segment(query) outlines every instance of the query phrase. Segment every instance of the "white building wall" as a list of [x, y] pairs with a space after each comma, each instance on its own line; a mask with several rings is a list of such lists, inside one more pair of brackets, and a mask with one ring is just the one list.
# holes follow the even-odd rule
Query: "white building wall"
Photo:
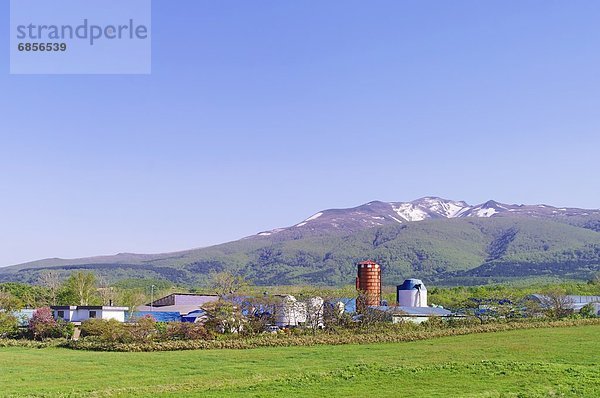
[[103, 310], [101, 313], [101, 319], [108, 320], [112, 319], [116, 320], [120, 322], [125, 322], [125, 311], [121, 310], [120, 311], [108, 310]]
[[396, 316], [392, 316], [392, 323], [396, 324], [397, 323], [412, 322], [418, 324], [419, 324], [426, 321], [431, 317], [427, 316], [398, 316], [394, 315]]
[[398, 306], [415, 307], [427, 307], [427, 291], [423, 286], [421, 289], [401, 290], [398, 291]]
[[[53, 315], [55, 319], [62, 319], [68, 322], [72, 322], [72, 320], [74, 316], [75, 310], [63, 309], [65, 310], [51, 310], [53, 311]], [[64, 317], [59, 317], [59, 311], [61, 311], [64, 313]]]
[[116, 307], [88, 308], [73, 307], [70, 309], [53, 310], [55, 319], [59, 319], [58, 312], [60, 311], [64, 311], [64, 316], [62, 319], [69, 322], [82, 322], [91, 319], [90, 312], [95, 312], [95, 317], [92, 319], [102, 319], [107, 320], [114, 319], [120, 322], [125, 322], [125, 312], [129, 309], [125, 307]]

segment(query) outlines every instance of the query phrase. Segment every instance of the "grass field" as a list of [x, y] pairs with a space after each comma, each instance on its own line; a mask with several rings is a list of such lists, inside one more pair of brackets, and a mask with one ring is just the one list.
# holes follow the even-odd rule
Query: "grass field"
[[566, 396], [600, 397], [600, 325], [563, 328], [522, 330], [441, 338], [414, 342], [360, 345], [271, 348], [254, 349], [136, 353], [91, 352], [60, 349], [0, 348], [0, 396], [19, 397], [31, 396], [164, 397], [308, 396], [317, 397], [393, 397], [410, 396], [433, 397], [527, 397]]

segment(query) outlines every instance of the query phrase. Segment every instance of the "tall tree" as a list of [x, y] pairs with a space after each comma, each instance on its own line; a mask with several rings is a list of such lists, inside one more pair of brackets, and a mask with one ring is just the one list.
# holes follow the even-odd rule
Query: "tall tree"
[[115, 300], [116, 294], [115, 289], [111, 286], [106, 277], [100, 276], [98, 279], [98, 292], [101, 299], [103, 305], [110, 305]]
[[56, 305], [58, 293], [62, 285], [62, 281], [57, 271], [46, 271], [40, 275], [39, 280], [40, 284], [44, 287], [47, 288], [50, 294], [50, 301], [52, 305]]
[[20, 300], [8, 292], [0, 291], [0, 337], [7, 337], [18, 331], [18, 321], [16, 316], [11, 312], [20, 308], [21, 304]]
[[12, 294], [8, 292], [0, 291], [0, 310], [7, 312], [15, 311], [22, 307], [22, 302], [16, 297]]
[[73, 291], [79, 302], [79, 305], [88, 305], [96, 292], [96, 277], [94, 273], [88, 272], [78, 272], [72, 273], [67, 282], [67, 286], [69, 290]]
[[223, 298], [224, 297], [231, 296], [235, 294], [249, 285], [243, 277], [239, 275], [235, 275], [228, 272], [220, 272], [212, 275], [211, 278], [211, 287], [216, 294]]
[[148, 299], [147, 295], [146, 295], [142, 289], [124, 289], [119, 292], [117, 299], [118, 304], [123, 306], [128, 307], [128, 318], [131, 318], [136, 310], [136, 307], [143, 305]]
[[560, 318], [565, 317], [573, 313], [573, 299], [566, 295], [565, 290], [559, 287], [553, 287], [546, 290], [541, 297], [541, 305], [546, 309], [547, 315], [553, 318]]

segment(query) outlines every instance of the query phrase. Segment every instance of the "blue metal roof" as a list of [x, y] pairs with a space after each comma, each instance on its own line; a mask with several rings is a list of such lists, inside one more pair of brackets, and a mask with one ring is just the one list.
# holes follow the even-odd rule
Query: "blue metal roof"
[[172, 312], [150, 311], [138, 311], [133, 313], [133, 314], [129, 321], [138, 319], [143, 317], [149, 314], [155, 321], [160, 322], [177, 322], [181, 321], [181, 316], [179, 312]]
[[202, 310], [195, 310], [197, 311], [193, 311], [186, 315], [182, 315], [181, 317], [181, 321], [184, 322], [189, 322], [193, 323], [196, 322], [197, 318], [200, 318], [206, 316], [206, 311]]
[[397, 290], [410, 290], [417, 289], [417, 286], [424, 287], [424, 286], [423, 282], [419, 279], [406, 279], [402, 284], [397, 286]]

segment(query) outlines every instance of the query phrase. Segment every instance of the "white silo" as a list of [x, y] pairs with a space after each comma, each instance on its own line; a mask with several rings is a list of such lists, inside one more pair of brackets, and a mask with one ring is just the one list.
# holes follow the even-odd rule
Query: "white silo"
[[421, 280], [417, 279], [406, 279], [402, 285], [397, 285], [397, 302], [399, 306], [414, 307], [427, 307], [427, 290]]
[[308, 299], [306, 303], [306, 326], [313, 329], [322, 328], [324, 327], [323, 314], [324, 316], [324, 300], [319, 296]]
[[275, 324], [280, 327], [297, 326], [306, 322], [307, 314], [307, 308], [306, 303], [298, 302], [294, 296], [288, 295], [282, 297], [281, 303], [275, 308]]

